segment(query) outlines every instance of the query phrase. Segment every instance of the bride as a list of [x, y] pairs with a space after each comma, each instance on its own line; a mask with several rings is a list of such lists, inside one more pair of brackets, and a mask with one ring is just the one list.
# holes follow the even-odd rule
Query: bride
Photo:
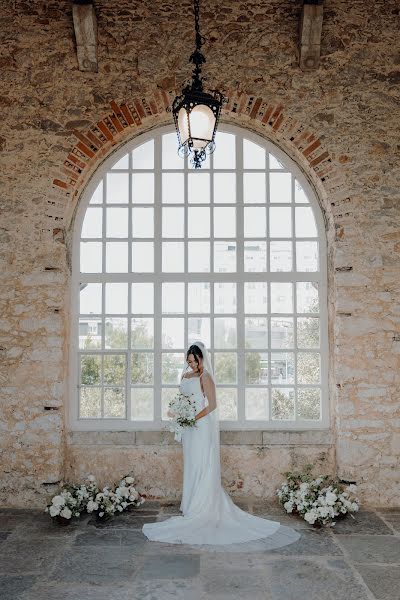
[[[186, 366], [181, 375], [180, 391], [187, 395], [193, 394], [196, 408], [196, 427], [183, 427], [182, 440], [184, 465], [182, 498], [180, 506], [183, 516], [174, 516], [164, 521], [144, 524], [142, 530], [148, 539], [157, 541], [175, 543], [217, 545], [241, 543], [260, 539], [274, 535], [275, 544], [269, 547], [278, 547], [295, 541], [301, 536], [295, 530], [282, 526], [279, 522], [269, 520], [249, 514], [236, 506], [221, 484], [220, 453], [219, 412], [216, 400], [216, 390], [214, 374], [207, 349], [201, 341], [197, 341], [188, 348], [186, 355]], [[187, 372], [190, 366], [191, 372]]]

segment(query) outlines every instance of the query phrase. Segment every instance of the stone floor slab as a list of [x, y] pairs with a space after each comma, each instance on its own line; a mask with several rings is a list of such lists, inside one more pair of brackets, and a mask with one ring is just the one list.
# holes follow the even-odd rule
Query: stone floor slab
[[396, 513], [392, 512], [394, 513], [382, 513], [382, 516], [384, 520], [388, 523], [391, 528], [393, 528], [396, 533], [400, 533], [400, 513]]
[[338, 542], [343, 548], [352, 563], [381, 563], [400, 564], [400, 538], [395, 536], [382, 536], [366, 535], [348, 536], [343, 535], [338, 538]]
[[51, 568], [57, 559], [63, 552], [64, 548], [56, 540], [44, 538], [40, 540], [33, 541], [28, 538], [27, 539], [7, 540], [0, 545], [0, 573], [6, 575], [13, 574], [17, 575], [44, 572]]
[[36, 582], [36, 577], [28, 575], [17, 575], [15, 576], [0, 576], [0, 596], [1, 600], [17, 600], [21, 597], [22, 593], [29, 589]]
[[335, 543], [333, 538], [327, 530], [323, 529], [319, 530], [307, 530], [301, 531], [301, 536], [299, 540], [283, 547], [270, 550], [265, 553], [268, 555], [301, 556], [307, 555], [324, 556], [339, 556], [343, 555], [342, 551]]
[[141, 567], [138, 571], [137, 577], [142, 580], [175, 579], [182, 579], [197, 577], [200, 567], [200, 556], [195, 554], [184, 555], [164, 554], [157, 554], [155, 555], [147, 555]]
[[63, 584], [58, 584], [44, 583], [34, 586], [28, 591], [21, 595], [17, 600], [134, 600], [139, 599], [135, 592], [135, 584], [132, 583], [127, 586], [122, 586], [116, 581], [112, 586], [104, 585], [94, 585], [67, 583]]
[[[167, 580], [145, 581], [135, 581], [135, 591], [132, 599], [145, 600], [211, 600], [202, 589], [202, 584], [198, 577], [194, 579], [177, 579]], [[214, 596], [211, 597], [214, 600]]]
[[144, 534], [137, 530], [109, 529], [99, 529], [90, 528], [90, 529], [81, 533], [78, 533], [74, 540], [74, 546], [78, 546], [82, 547], [89, 546], [111, 546], [118, 547], [125, 546], [141, 548], [146, 543], [147, 539]]
[[337, 534], [364, 534], [387, 535], [393, 534], [392, 532], [384, 522], [375, 512], [369, 511], [359, 511], [359, 512], [346, 515], [346, 517], [342, 519], [338, 519], [332, 529]]
[[377, 600], [394, 600], [400, 597], [400, 570], [399, 566], [371, 565], [357, 565], [356, 563], [355, 567], [362, 577], [364, 581]]

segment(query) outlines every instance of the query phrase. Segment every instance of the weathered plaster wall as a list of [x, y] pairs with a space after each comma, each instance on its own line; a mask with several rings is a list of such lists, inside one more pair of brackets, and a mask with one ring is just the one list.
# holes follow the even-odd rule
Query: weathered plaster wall
[[[247, 3], [205, 0], [202, 18], [209, 83], [226, 91], [231, 99], [223, 118], [262, 133], [296, 160], [318, 193], [326, 217], [330, 265], [331, 363], [330, 396], [333, 426], [321, 441], [310, 435], [300, 439], [296, 433], [254, 438], [223, 438], [222, 463], [225, 485], [239, 494], [271, 495], [283, 470], [316, 459], [323, 469], [359, 484], [361, 501], [371, 505], [399, 505], [400, 467], [400, 310], [399, 100], [400, 90], [399, 6], [396, 0], [374, 2], [325, 0], [321, 65], [317, 72], [303, 73], [297, 67], [297, 33], [301, 1], [256, 0]], [[166, 122], [165, 105], [189, 75], [188, 60], [193, 38], [191, 2], [182, 2], [178, 18], [175, 3], [119, 1], [118, 5], [96, 0], [99, 38], [99, 73], [78, 72], [70, 2], [1, 2], [0, 52], [2, 121], [0, 134], [1, 168], [0, 278], [0, 360], [1, 502], [23, 506], [31, 501], [40, 506], [62, 477], [84, 475], [89, 468], [108, 481], [130, 466], [149, 493], [179, 495], [181, 480], [180, 448], [136, 433], [135, 438], [66, 435], [64, 414], [68, 399], [67, 378], [69, 331], [68, 291], [70, 242], [74, 211], [85, 186], [101, 160], [117, 146], [143, 130]], [[126, 106], [133, 123], [117, 116], [121, 106]]]

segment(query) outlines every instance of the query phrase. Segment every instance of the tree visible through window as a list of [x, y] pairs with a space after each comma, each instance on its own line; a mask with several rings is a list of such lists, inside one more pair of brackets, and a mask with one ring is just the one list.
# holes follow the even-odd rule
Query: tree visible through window
[[72, 372], [74, 397], [73, 424], [79, 428], [161, 428], [165, 424], [169, 398], [176, 393], [187, 347], [196, 339], [204, 340], [210, 351], [218, 385], [217, 395], [223, 428], [323, 427], [327, 418], [327, 346], [325, 241], [321, 215], [312, 192], [296, 166], [282, 152], [260, 138], [236, 128], [226, 128], [217, 134], [216, 151], [198, 171], [176, 155], [176, 133], [164, 128], [147, 137], [137, 139], [114, 159], [106, 162], [76, 217], [76, 245], [73, 278], [76, 302]]

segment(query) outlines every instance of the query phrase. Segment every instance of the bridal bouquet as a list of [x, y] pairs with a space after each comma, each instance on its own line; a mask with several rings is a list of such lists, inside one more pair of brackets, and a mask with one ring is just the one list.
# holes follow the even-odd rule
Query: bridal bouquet
[[294, 513], [299, 515], [312, 525], [319, 526], [328, 525], [332, 527], [336, 524], [333, 518], [340, 518], [349, 513], [359, 511], [359, 499], [355, 496], [357, 488], [353, 483], [346, 487], [338, 481], [328, 481], [328, 475], [323, 475], [317, 478], [312, 478], [308, 469], [304, 474], [286, 472], [287, 481], [276, 491], [280, 502], [288, 513]]
[[175, 440], [180, 441], [183, 428], [196, 426], [196, 421], [195, 417], [196, 413], [196, 408], [194, 400], [192, 400], [191, 395], [186, 395], [181, 392], [177, 392], [174, 398], [169, 403], [169, 409], [168, 414], [172, 417], [172, 421], [169, 424], [170, 431], [175, 432]]

